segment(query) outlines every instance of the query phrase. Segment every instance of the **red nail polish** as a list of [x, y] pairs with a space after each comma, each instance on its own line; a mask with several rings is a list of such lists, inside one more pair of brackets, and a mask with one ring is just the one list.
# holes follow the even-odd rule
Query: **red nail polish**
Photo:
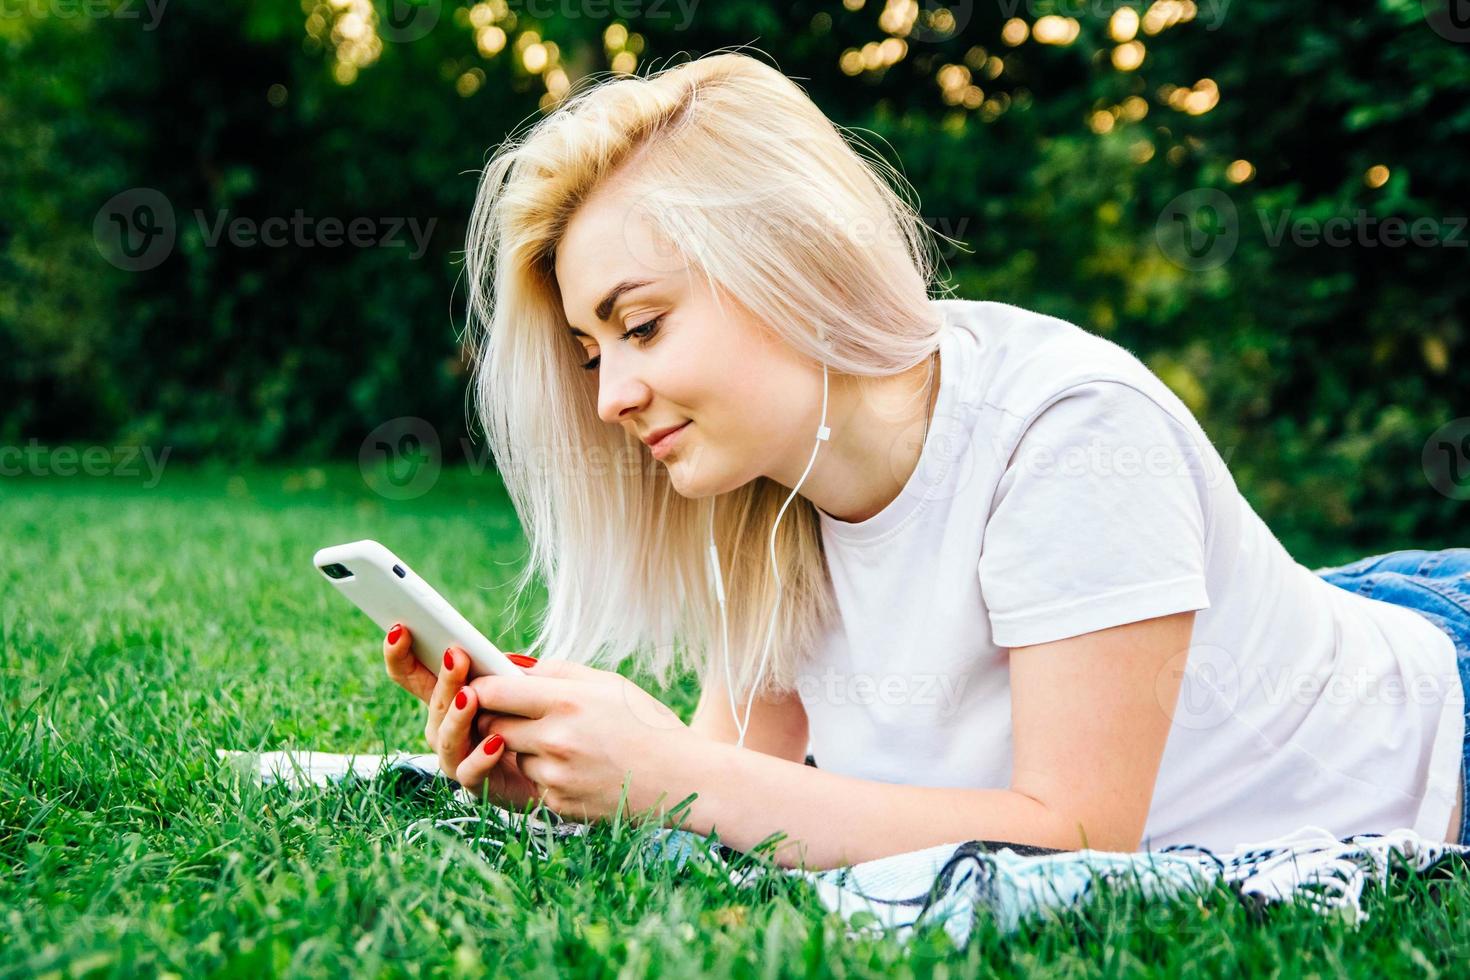
[[401, 624], [395, 624], [389, 631], [387, 635], [387, 640], [390, 645], [396, 644], [403, 632], [403, 628]]
[[504, 741], [502, 735], [497, 733], [491, 736], [484, 744], [484, 752], [488, 755], [493, 755], [499, 750]]
[[453, 669], [454, 665], [454, 662], [452, 654], [450, 650], [446, 649], [444, 656], [444, 665], [446, 669]]
[[457, 709], [462, 710], [467, 706], [467, 697], [464, 691], [462, 690], [457, 693], [454, 703]]
[[507, 657], [514, 665], [522, 667], [533, 667], [538, 662], [537, 658], [531, 656], [515, 653], [506, 654]]

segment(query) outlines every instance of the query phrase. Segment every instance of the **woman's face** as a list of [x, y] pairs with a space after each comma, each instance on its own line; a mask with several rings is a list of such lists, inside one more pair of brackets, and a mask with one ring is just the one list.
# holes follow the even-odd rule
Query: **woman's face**
[[767, 331], [745, 308], [727, 294], [721, 310], [706, 281], [657, 235], [636, 196], [613, 184], [593, 194], [574, 214], [556, 251], [555, 270], [566, 318], [592, 369], [587, 374], [597, 389], [598, 414], [604, 422], [624, 428], [641, 441], [672, 427], [683, 426], [672, 439], [649, 450], [667, 469], [675, 491], [688, 498], [728, 492], [763, 474], [783, 482], [797, 476], [808, 452], [820, 410], [821, 370]]

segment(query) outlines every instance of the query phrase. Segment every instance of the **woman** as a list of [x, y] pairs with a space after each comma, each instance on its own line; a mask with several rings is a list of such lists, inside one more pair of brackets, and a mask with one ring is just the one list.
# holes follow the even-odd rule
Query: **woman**
[[[437, 680], [411, 657], [408, 631], [396, 626], [384, 645], [389, 675], [429, 704], [426, 736], [452, 778], [511, 807], [538, 798], [567, 817], [593, 819], [628, 810], [668, 810], [695, 793], [683, 826], [743, 850], [784, 831], [777, 861], [823, 868], [974, 837], [1062, 848], [1137, 849], [1186, 842], [1224, 848], [1314, 824], [1342, 833], [1410, 827], [1435, 839], [1459, 839], [1465, 731], [1460, 658], [1470, 658], [1470, 550], [1424, 553], [1388, 580], [1365, 564], [1338, 570], [1340, 589], [1293, 561], [1249, 506], [1191, 412], [1129, 352], [1070, 324], [1003, 304], [930, 298], [932, 240], [894, 173], [836, 129], [795, 84], [756, 59], [728, 52], [585, 90], [496, 153], [484, 172], [467, 247], [478, 412], [532, 548], [521, 589], [540, 572], [550, 594], [527, 677], [466, 679], [467, 655], [451, 648]], [[703, 694], [690, 724], [620, 675], [582, 662], [614, 663], [635, 655], [660, 678], [678, 661], [698, 668]], [[1447, 610], [1423, 612], [1366, 595], [1407, 582], [1444, 598]]]

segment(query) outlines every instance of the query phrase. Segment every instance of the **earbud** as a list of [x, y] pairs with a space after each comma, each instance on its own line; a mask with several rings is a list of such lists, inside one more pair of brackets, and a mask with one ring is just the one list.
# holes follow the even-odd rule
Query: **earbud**
[[[828, 367], [824, 360], [822, 367], [823, 375], [823, 392], [821, 418], [816, 432], [813, 450], [805, 470], [778, 512], [769, 540], [769, 553], [772, 570], [776, 581], [776, 598], [768, 625], [759, 667], [753, 683], [743, 721], [736, 706], [728, 639], [727, 607], [717, 548], [714, 537], [714, 505], [710, 507], [709, 546], [713, 585], [720, 611], [724, 662], [730, 708], [738, 732], [737, 747], [743, 747], [755, 694], [759, 689], [769, 659], [770, 649], [781, 603], [782, 585], [775, 553], [776, 534], [784, 514], [812, 469], [822, 442], [830, 440], [831, 430], [827, 425], [829, 386]], [[823, 332], [819, 326], [818, 337], [823, 338]]]

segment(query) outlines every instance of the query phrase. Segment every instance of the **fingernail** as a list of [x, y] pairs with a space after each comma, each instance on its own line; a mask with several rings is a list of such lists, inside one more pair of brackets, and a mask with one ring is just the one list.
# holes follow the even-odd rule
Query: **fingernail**
[[454, 662], [452, 654], [450, 650], [446, 649], [444, 656], [444, 665], [446, 669], [453, 669], [454, 665]]
[[533, 667], [538, 661], [536, 657], [515, 653], [511, 653], [506, 656], [514, 665], [522, 667]]
[[465, 692], [462, 690], [457, 693], [454, 703], [457, 709], [462, 710], [466, 708], [468, 699]]
[[493, 755], [498, 751], [503, 743], [503, 736], [497, 733], [491, 736], [484, 744], [484, 752], [488, 755]]
[[403, 629], [402, 624], [395, 624], [389, 631], [387, 635], [387, 642], [391, 645], [396, 644], [402, 635]]

